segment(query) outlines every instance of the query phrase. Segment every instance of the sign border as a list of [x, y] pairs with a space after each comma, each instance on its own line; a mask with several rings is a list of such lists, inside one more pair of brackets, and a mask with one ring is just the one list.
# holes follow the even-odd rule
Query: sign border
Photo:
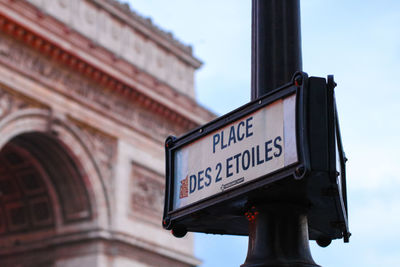
[[[258, 188], [292, 175], [297, 179], [303, 178], [310, 166], [307, 148], [306, 130], [306, 121], [305, 112], [306, 90], [304, 90], [308, 78], [306, 73], [299, 72], [294, 75], [291, 82], [278, 88], [263, 96], [240, 107], [216, 119], [189, 132], [178, 138], [171, 136], [167, 138], [165, 143], [166, 171], [166, 179], [164, 209], [163, 220], [163, 227], [167, 229], [172, 229], [174, 222], [187, 215], [247, 193]], [[276, 101], [292, 94], [296, 94], [296, 126], [297, 162], [283, 168], [260, 177], [243, 185], [213, 195], [200, 200], [178, 209], [173, 210], [173, 202], [174, 188], [173, 184], [174, 162], [174, 154], [176, 150], [209, 134], [254, 112]]]

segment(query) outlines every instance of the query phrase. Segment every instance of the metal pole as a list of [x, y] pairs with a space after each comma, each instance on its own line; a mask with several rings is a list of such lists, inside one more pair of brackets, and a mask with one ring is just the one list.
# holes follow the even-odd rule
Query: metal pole
[[[252, 0], [252, 81], [251, 96], [253, 100], [290, 81], [294, 73], [302, 70], [300, 28], [300, 8], [299, 0]], [[254, 205], [247, 213], [249, 221], [249, 241], [247, 258], [242, 267], [265, 267], [269, 266], [280, 267], [303, 267], [318, 266], [312, 258], [309, 246], [307, 216], [307, 208], [287, 203], [275, 203], [250, 203]]]
[[310, 250], [308, 236], [307, 212], [305, 207], [295, 205], [287, 203], [258, 203], [247, 213], [252, 213], [249, 217], [249, 238], [248, 251], [245, 263], [240, 267], [310, 267], [319, 266], [313, 261]]
[[301, 41], [300, 18], [300, 5], [299, 0], [252, 0], [252, 79], [251, 98], [253, 100], [290, 81], [294, 73], [302, 70]]

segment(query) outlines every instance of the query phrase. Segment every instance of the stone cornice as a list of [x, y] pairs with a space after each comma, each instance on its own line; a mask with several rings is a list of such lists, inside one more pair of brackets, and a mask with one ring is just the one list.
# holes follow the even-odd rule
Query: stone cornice
[[111, 53], [106, 50], [96, 46], [86, 38], [79, 34], [71, 31], [61, 23], [41, 13], [32, 6], [23, 1], [14, 1], [0, 0], [0, 30], [34, 48], [41, 53], [48, 56], [101, 85], [139, 104], [145, 108], [170, 120], [186, 128], [191, 128], [204, 123], [214, 118], [214, 114], [201, 107], [189, 97], [179, 93], [175, 90], [151, 76], [141, 71], [129, 63], [117, 58]]
[[[185, 254], [167, 247], [163, 247], [156, 244], [140, 238], [116, 231], [112, 231], [103, 229], [92, 229], [78, 232], [74, 232], [59, 234], [53, 237], [39, 239], [40, 242], [31, 242], [23, 243], [10, 249], [3, 249], [0, 251], [0, 255], [4, 258], [13, 254], [17, 254], [28, 253], [34, 251], [39, 252], [44, 249], [48, 250], [57, 247], [67, 247], [77, 242], [84, 242], [88, 245], [83, 248], [80, 247], [81, 250], [90, 248], [89, 242], [104, 242], [106, 246], [100, 247], [102, 251], [115, 247], [127, 246], [125, 249], [115, 250], [114, 248], [114, 255], [116, 251], [126, 257], [137, 254], [131, 252], [139, 249], [143, 252], [150, 251], [155, 252], [161, 256], [180, 262], [185, 263], [191, 266], [197, 266], [201, 264], [201, 261], [191, 255]], [[70, 253], [77, 253], [73, 249]], [[155, 256], [153, 253], [151, 256]]]
[[192, 46], [185, 45], [176, 39], [171, 32], [167, 32], [161, 29], [154, 24], [150, 18], [145, 18], [141, 16], [130, 8], [128, 4], [123, 4], [116, 0], [91, 0], [117, 17], [133, 27], [156, 42], [160, 45], [166, 48], [171, 51], [183, 60], [194, 67], [198, 68], [202, 66], [202, 62], [193, 56]]
[[50, 1], [36, 0], [25, 0], [37, 8], [37, 12], [42, 13], [43, 21], [51, 17], [56, 21], [61, 23], [63, 27], [67, 27], [70, 34], [80, 34], [92, 42], [93, 47], [100, 48], [113, 54], [115, 58], [125, 61], [139, 68], [141, 72], [145, 72], [165, 83], [176, 90], [195, 99], [194, 84], [194, 70], [200, 66], [200, 62], [194, 58], [189, 49], [178, 42], [146, 20], [132, 12], [128, 12], [115, 2], [104, 0], [54, 0]]

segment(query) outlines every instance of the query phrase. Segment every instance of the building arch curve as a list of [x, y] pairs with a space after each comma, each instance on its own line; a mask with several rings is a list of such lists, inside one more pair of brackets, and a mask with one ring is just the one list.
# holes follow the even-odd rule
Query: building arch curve
[[[33, 108], [27, 108], [12, 113], [2, 119], [0, 123], [0, 154], [4, 149], [29, 156], [41, 164], [35, 164], [37, 171], [42, 172], [42, 177], [49, 191], [49, 196], [55, 206], [52, 211], [55, 216], [55, 232], [60, 233], [74, 232], [74, 224], [79, 224], [80, 231], [94, 229], [108, 229], [110, 225], [110, 207], [107, 195], [105, 184], [97, 163], [90, 150], [90, 142], [80, 130], [64, 117], [54, 114], [48, 110]], [[53, 199], [55, 194], [58, 199]]]

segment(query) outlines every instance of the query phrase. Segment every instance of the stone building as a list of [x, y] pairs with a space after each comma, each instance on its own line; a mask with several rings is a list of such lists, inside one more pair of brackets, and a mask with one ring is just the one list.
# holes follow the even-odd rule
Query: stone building
[[195, 266], [199, 264], [193, 253], [193, 239], [190, 235], [178, 240], [160, 226], [164, 197], [164, 139], [171, 134], [178, 135], [212, 119], [214, 115], [197, 104], [194, 89], [194, 71], [202, 65], [192, 54], [191, 48], [176, 41], [171, 34], [160, 30], [148, 20], [131, 11], [128, 6], [112, 0], [0, 0], [0, 266], [82, 266], [86, 267], [157, 266]]

